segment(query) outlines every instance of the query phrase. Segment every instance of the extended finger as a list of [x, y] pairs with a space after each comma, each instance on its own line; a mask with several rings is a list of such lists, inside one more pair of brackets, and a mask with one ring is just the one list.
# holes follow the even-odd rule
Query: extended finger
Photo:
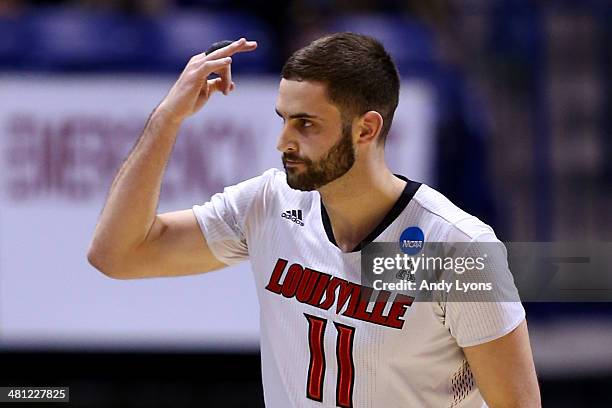
[[199, 76], [201, 75], [206, 77], [212, 73], [217, 73], [221, 75], [224, 68], [229, 66], [232, 61], [232, 57], [224, 57], [226, 58], [217, 59], [203, 62], [196, 70]]
[[[248, 41], [243, 38], [236, 41], [220, 41], [215, 43], [208, 48], [207, 51], [193, 56], [191, 61], [197, 68], [206, 61], [232, 55], [239, 52], [246, 52], [251, 51], [258, 47], [256, 41]], [[217, 53], [217, 51], [223, 51], [223, 53]]]
[[219, 41], [212, 44], [212, 45], [203, 53], [207, 55], [217, 50], [227, 46], [231, 44], [234, 41], [224, 40], [223, 41]]
[[242, 52], [248, 52], [253, 50], [257, 48], [257, 41], [249, 41], [244, 38], [240, 38], [239, 40], [233, 42], [226, 46], [216, 50], [206, 55], [206, 60], [216, 59], [231, 56], [237, 53]]

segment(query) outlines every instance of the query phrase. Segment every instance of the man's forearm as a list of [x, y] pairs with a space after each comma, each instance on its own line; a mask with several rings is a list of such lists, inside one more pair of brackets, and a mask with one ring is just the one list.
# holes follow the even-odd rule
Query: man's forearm
[[144, 241], [155, 219], [163, 175], [175, 142], [181, 121], [174, 120], [172, 114], [158, 107], [151, 115], [140, 138], [115, 177], [95, 231], [89, 254], [96, 264], [113, 263], [115, 259], [135, 248]]

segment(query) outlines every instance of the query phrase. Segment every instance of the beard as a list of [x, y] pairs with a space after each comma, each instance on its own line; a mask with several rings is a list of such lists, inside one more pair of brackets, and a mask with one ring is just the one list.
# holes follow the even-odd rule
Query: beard
[[[284, 168], [287, 175], [287, 182], [290, 187], [297, 190], [306, 191], [313, 191], [331, 182], [344, 175], [353, 165], [355, 161], [355, 152], [352, 140], [352, 127], [350, 122], [343, 125], [341, 139], [333, 146], [328, 151], [320, 160], [313, 161], [307, 158], [303, 158], [291, 153], [287, 153], [283, 154], [282, 159]], [[295, 168], [287, 167], [286, 160], [294, 161], [298, 161], [304, 164], [305, 169], [301, 173]]]

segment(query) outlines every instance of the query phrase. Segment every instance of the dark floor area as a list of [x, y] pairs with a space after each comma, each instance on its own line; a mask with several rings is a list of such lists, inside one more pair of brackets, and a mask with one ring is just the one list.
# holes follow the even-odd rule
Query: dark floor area
[[[26, 352], [0, 353], [0, 386], [70, 386], [70, 404], [19, 403], [14, 405], [22, 408], [26, 406], [113, 407], [263, 407], [259, 355], [255, 353], [242, 354], [101, 352], [89, 353]], [[612, 386], [612, 374], [603, 377], [552, 379], [541, 378], [543, 407], [612, 407], [612, 395], [609, 391]]]

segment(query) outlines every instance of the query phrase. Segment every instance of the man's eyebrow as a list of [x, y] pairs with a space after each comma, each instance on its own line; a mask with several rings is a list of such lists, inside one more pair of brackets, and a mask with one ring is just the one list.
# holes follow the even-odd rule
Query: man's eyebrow
[[[289, 116], [289, 119], [296, 119], [300, 118], [313, 119], [319, 119], [319, 117], [315, 115], [310, 114], [303, 112], [299, 112], [301, 113], [296, 113]], [[275, 110], [278, 116], [282, 118], [284, 117], [277, 108]]]

